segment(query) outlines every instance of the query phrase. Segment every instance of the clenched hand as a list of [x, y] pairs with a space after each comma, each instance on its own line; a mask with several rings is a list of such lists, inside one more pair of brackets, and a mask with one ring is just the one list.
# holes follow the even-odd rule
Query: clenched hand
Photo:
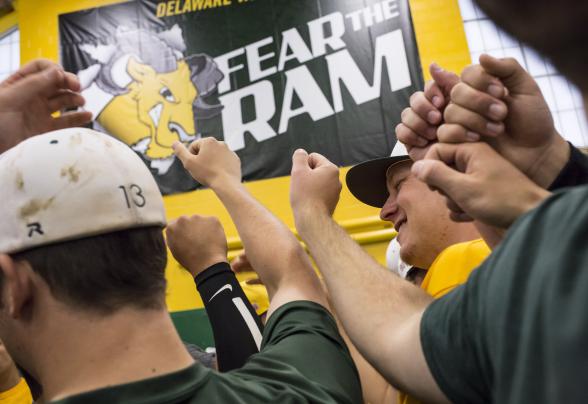
[[209, 217], [194, 215], [190, 217], [182, 216], [176, 220], [168, 224], [166, 231], [167, 244], [175, 259], [195, 277], [197, 275], [212, 265], [221, 262], [227, 262], [227, 240], [222, 226], [216, 217]]

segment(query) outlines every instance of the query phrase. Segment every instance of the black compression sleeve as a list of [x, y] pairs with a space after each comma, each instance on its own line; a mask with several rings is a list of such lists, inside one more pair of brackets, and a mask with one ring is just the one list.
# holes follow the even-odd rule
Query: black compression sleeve
[[242, 289], [234, 273], [227, 262], [214, 264], [195, 277], [196, 286], [201, 296], [211, 324], [215, 341], [219, 370], [223, 372], [242, 367], [252, 354], [259, 352], [263, 327], [260, 319]]
[[549, 188], [550, 191], [554, 191], [565, 187], [581, 185], [588, 183], [588, 156], [584, 155], [581, 151], [574, 147], [573, 145], [569, 144], [570, 148], [570, 157], [567, 163]]

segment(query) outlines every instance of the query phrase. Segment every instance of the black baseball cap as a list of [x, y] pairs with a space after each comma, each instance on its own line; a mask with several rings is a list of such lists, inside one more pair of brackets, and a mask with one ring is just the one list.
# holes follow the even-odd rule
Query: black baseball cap
[[402, 143], [397, 141], [391, 154], [391, 156], [369, 160], [353, 166], [346, 174], [346, 183], [350, 191], [357, 199], [366, 204], [378, 208], [382, 208], [389, 195], [386, 184], [386, 174], [389, 167], [403, 161], [410, 160], [410, 158], [405, 147]]

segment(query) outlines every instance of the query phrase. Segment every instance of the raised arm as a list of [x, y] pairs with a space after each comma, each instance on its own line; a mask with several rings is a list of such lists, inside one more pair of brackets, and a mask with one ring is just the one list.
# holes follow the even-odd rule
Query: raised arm
[[241, 182], [240, 159], [224, 143], [211, 138], [206, 138], [195, 142], [188, 149], [178, 142], [174, 146], [175, 152], [186, 168], [197, 181], [211, 188], [217, 195], [228, 211], [236, 226], [248, 255], [249, 260], [268, 290], [270, 301], [269, 316], [280, 306], [291, 301], [300, 300], [314, 301], [326, 307], [327, 304], [324, 291], [308, 257], [296, 238], [286, 226], [255, 199]]
[[166, 230], [167, 243], [173, 255], [180, 264], [190, 272], [193, 277], [209, 318], [213, 333], [218, 360], [218, 369], [224, 372], [242, 367], [250, 356], [258, 352], [261, 344], [263, 326], [260, 320], [227, 261], [227, 247], [226, 236], [220, 223], [217, 218], [194, 215], [190, 217], [183, 216], [169, 223]]
[[415, 396], [431, 401], [446, 401], [429, 371], [421, 349], [419, 332], [422, 313], [432, 299], [423, 291], [386, 270], [364, 251], [349, 236], [330, 216], [337, 202], [340, 190], [338, 168], [321, 155], [314, 153], [309, 156], [304, 150], [296, 150], [293, 159], [291, 194], [291, 202], [298, 231], [307, 244], [324, 278], [333, 307], [353, 343], [361, 353], [390, 383]]

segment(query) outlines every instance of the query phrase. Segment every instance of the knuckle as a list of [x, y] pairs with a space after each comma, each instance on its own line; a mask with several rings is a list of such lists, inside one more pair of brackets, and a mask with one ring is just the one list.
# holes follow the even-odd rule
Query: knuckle
[[411, 143], [407, 140], [409, 140], [404, 132], [397, 132], [396, 135], [397, 141], [399, 141], [404, 144]]
[[421, 91], [420, 91], [413, 93], [410, 97], [409, 102], [411, 106], [412, 106], [419, 102], [419, 101], [423, 96], [424, 98], [424, 93]]
[[505, 63], [513, 67], [520, 68], [521, 66], [519, 62], [515, 58], [511, 57], [507, 57], [502, 60], [505, 62]]
[[444, 112], [444, 117], [445, 121], [449, 121], [456, 115], [457, 111], [458, 110], [456, 105], [454, 103], [450, 103], [446, 108]]
[[462, 70], [462, 72], [460, 76], [460, 79], [463, 81], [467, 80], [467, 79], [472, 73], [472, 72], [476, 65], [470, 65], [468, 66]]
[[451, 91], [450, 96], [452, 100], [457, 99], [462, 95], [467, 92], [468, 88], [469, 89], [468, 85], [463, 82], [460, 82], [454, 86]]
[[210, 226], [214, 226], [220, 223], [220, 222], [217, 217], [213, 216], [199, 216], [199, 220], [206, 225]]
[[439, 94], [442, 92], [439, 86], [436, 82], [433, 81], [430, 85], [426, 86], [425, 87], [424, 95], [426, 99], [431, 100], [434, 96]]
[[438, 130], [438, 138], [440, 142], [446, 142], [449, 140], [450, 136], [450, 132], [448, 129], [447, 125], [442, 125]]
[[403, 120], [402, 121], [405, 125], [411, 128], [413, 127], [420, 122], [421, 118], [419, 114], [417, 114], [415, 110], [411, 108], [407, 111]]
[[439, 140], [442, 141], [446, 138], [449, 131], [449, 126], [448, 124], [444, 124], [440, 126], [437, 131], [438, 137]]
[[423, 166], [420, 173], [419, 177], [427, 183], [430, 178], [434, 167], [437, 166], [438, 162], [436, 161], [431, 161], [430, 163]]
[[397, 139], [403, 143], [412, 145], [416, 143], [416, 135], [409, 129], [405, 127], [403, 128], [397, 132]]
[[464, 136], [463, 135], [464, 129], [459, 125], [444, 125], [438, 129], [438, 137], [441, 142], [451, 143], [450, 142], [462, 141]]
[[473, 64], [465, 68], [462, 72], [461, 76], [461, 80], [466, 83], [470, 83], [474, 80], [479, 77], [483, 74], [484, 70], [481, 65], [477, 64]]
[[200, 215], [194, 214], [192, 215], [191, 215], [189, 220], [195, 222], [201, 221], [204, 217]]
[[210, 216], [209, 219], [210, 222], [215, 225], [220, 226], [221, 223], [219, 219], [215, 216]]

